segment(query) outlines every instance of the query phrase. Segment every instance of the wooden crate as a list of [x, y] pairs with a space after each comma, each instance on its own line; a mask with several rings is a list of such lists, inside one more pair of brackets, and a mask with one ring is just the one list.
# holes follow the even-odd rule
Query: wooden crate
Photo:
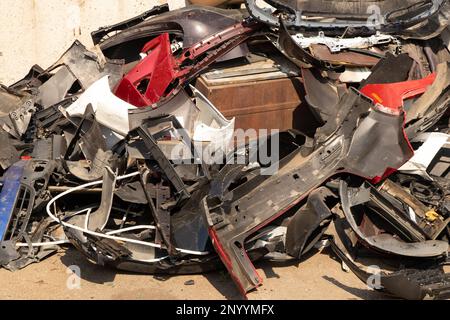
[[[296, 127], [295, 115], [299, 108], [303, 108], [302, 103], [304, 95], [299, 77], [291, 77], [281, 72], [268, 67], [264, 68], [259, 65], [247, 65], [247, 66], [204, 74], [197, 81], [196, 86], [228, 119], [236, 117], [236, 129], [273, 129], [286, 130]], [[243, 75], [247, 69], [249, 74]], [[256, 70], [261, 70], [259, 74]]]

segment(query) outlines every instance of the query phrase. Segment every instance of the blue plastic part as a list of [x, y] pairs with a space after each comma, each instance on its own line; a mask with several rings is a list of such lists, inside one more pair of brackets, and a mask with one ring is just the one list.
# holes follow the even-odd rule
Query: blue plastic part
[[3, 177], [3, 186], [0, 195], [0, 240], [3, 241], [7, 231], [8, 226], [12, 217], [17, 200], [19, 196], [24, 169], [27, 161], [20, 161], [15, 164], [9, 168]]

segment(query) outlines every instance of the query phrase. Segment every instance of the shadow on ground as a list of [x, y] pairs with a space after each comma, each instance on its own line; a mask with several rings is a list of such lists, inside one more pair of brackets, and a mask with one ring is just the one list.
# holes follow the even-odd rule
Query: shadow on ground
[[[80, 276], [83, 280], [97, 284], [105, 284], [113, 282], [117, 275], [126, 274], [137, 274], [130, 272], [97, 265], [91, 262], [81, 253], [74, 248], [70, 248], [63, 253], [60, 259], [63, 264], [68, 267], [75, 265], [79, 267], [82, 271]], [[299, 260], [274, 260], [264, 259], [255, 263], [255, 267], [260, 270], [258, 271], [268, 279], [281, 277], [277, 272], [277, 268], [282, 268], [294, 266], [298, 267], [299, 265], [317, 254], [323, 254], [328, 255], [331, 261], [335, 261], [336, 268], [340, 268], [340, 262], [336, 260], [331, 250], [325, 250], [321, 253], [316, 250], [312, 250]], [[202, 274], [209, 282], [225, 299], [232, 300], [243, 300], [244, 298], [240, 293], [231, 277], [225, 269]], [[379, 292], [351, 287], [344, 284], [333, 277], [326, 275], [321, 277], [327, 281], [353, 295], [362, 299], [378, 300], [383, 299], [389, 299], [389, 296]], [[162, 282], [171, 278], [173, 275], [157, 275], [152, 277]]]
[[[79, 267], [82, 271], [80, 277], [86, 281], [97, 284], [104, 284], [113, 282], [116, 276], [122, 274], [136, 274], [136, 273], [124, 271], [107, 267], [100, 266], [90, 262], [82, 253], [73, 248], [68, 248], [60, 258], [61, 262], [67, 267], [75, 265]], [[238, 300], [242, 298], [230, 277], [225, 270], [222, 270], [203, 274], [203, 275], [214, 287], [217, 291], [227, 299], [232, 300]], [[154, 275], [153, 278], [159, 281], [163, 282], [175, 275]]]
[[334, 285], [350, 293], [355, 296], [365, 300], [385, 300], [390, 298], [386, 295], [380, 292], [374, 291], [368, 289], [366, 290], [350, 287], [342, 283], [334, 278], [327, 276], [323, 276], [323, 280], [324, 279], [330, 282]]
[[122, 272], [118, 270], [103, 267], [90, 262], [82, 253], [73, 248], [68, 248], [63, 254], [60, 258], [61, 262], [68, 268], [75, 265], [79, 267], [82, 271], [80, 275], [81, 278], [86, 281], [98, 284], [103, 284], [113, 282], [117, 274], [122, 273], [126, 274], [126, 272]]
[[[391, 299], [393, 298], [383, 293], [378, 291], [374, 291], [368, 288], [367, 290], [350, 287], [342, 283], [334, 278], [327, 276], [323, 276], [322, 278], [328, 281], [334, 285], [362, 299], [367, 300], [380, 300]], [[331, 261], [335, 261], [336, 265], [342, 267], [341, 261], [333, 251], [328, 247], [322, 252], [329, 256]]]

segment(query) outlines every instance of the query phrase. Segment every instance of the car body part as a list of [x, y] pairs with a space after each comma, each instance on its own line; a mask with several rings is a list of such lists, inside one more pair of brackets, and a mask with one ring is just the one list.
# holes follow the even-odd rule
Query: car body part
[[445, 182], [449, 175], [448, 170], [448, 154], [449, 150], [448, 145], [444, 145], [433, 160], [431, 164], [428, 168], [429, 175], [434, 178], [433, 179], [433, 180], [437, 181], [443, 185], [445, 186], [447, 185]]
[[15, 111], [11, 112], [10, 119], [16, 134], [11, 131], [7, 131], [11, 134], [17, 138], [24, 136], [27, 131], [31, 121], [33, 115], [36, 110], [34, 103], [29, 99], [23, 106]]
[[[1, 205], [1, 220], [0, 239], [3, 241], [7, 235], [7, 230], [10, 224], [11, 219], [14, 213], [16, 206], [16, 202], [18, 201], [21, 188], [21, 181], [23, 176], [24, 168], [27, 162], [23, 161], [12, 166], [7, 172], [3, 178], [4, 179], [3, 183], [2, 190], [0, 197]], [[22, 195], [23, 199], [26, 195]]]
[[109, 76], [110, 84], [113, 88], [123, 75], [123, 61], [119, 60], [107, 60], [99, 50], [95, 52], [88, 51], [79, 41], [75, 41], [69, 49], [61, 56], [59, 60], [52, 65], [45, 73], [50, 72], [60, 66], [65, 66], [78, 81], [82, 89], [86, 90], [98, 80], [106, 76]]
[[[313, 190], [333, 176], [341, 172], [349, 172], [372, 179], [380, 178], [389, 172], [389, 168], [398, 168], [414, 155], [403, 132], [404, 115], [393, 116], [373, 109], [372, 103], [352, 89], [342, 100], [338, 108], [342, 116], [338, 117], [339, 121], [325, 140], [307, 157], [303, 157], [298, 149], [280, 161], [278, 173], [270, 177], [259, 176], [231, 191], [227, 191], [230, 182], [212, 196], [206, 197], [201, 208], [208, 221], [210, 236], [217, 251], [243, 295], [262, 284], [262, 280], [246, 256], [243, 242], [254, 232], [272, 221], [300, 202]], [[388, 157], [382, 163], [378, 160], [381, 153]], [[368, 114], [363, 120], [359, 118], [364, 114]], [[231, 176], [228, 181], [234, 181]], [[266, 197], [270, 193], [270, 200]]]
[[[412, 300], [435, 299], [445, 299], [449, 297], [450, 281], [449, 274], [445, 272], [442, 266], [442, 261], [428, 260], [427, 259], [408, 261], [404, 259], [397, 261], [384, 256], [372, 256], [367, 259], [354, 248], [352, 243], [351, 236], [348, 235], [352, 230], [349, 224], [342, 215], [338, 215], [328, 229], [327, 234], [332, 235], [331, 244], [331, 248], [338, 258], [362, 281], [367, 284], [372, 282], [370, 280], [375, 276], [379, 278], [379, 284], [374, 284], [374, 289], [393, 295], [400, 298]], [[378, 270], [373, 269], [374, 264], [378, 266]]]
[[[286, 254], [286, 250], [285, 246], [286, 240], [287, 227], [275, 224], [273, 225], [258, 231], [255, 235], [248, 239], [246, 245], [247, 251], [259, 249], [264, 254], [264, 258], [268, 259], [285, 260], [293, 260], [294, 258]], [[311, 245], [308, 241], [308, 245], [303, 249], [303, 255], [315, 246]], [[315, 243], [315, 238], [313, 235], [311, 238], [311, 243]], [[324, 223], [325, 229], [326, 227], [326, 223]]]
[[[188, 187], [177, 169], [182, 168], [183, 164], [175, 166], [164, 153], [160, 146], [159, 142], [166, 132], [173, 130], [179, 130], [183, 128], [174, 115], [163, 117], [147, 119], [145, 123], [135, 131], [137, 135], [141, 138], [150, 154], [152, 160], [157, 163], [162, 173], [175, 191], [174, 196], [171, 196], [169, 186], [159, 185], [153, 185], [149, 184], [155, 171], [143, 166], [140, 167], [142, 189], [146, 198], [149, 209], [154, 219], [157, 228], [156, 241], [160, 239], [164, 242], [171, 256], [175, 253], [174, 248], [177, 243], [172, 240], [172, 238], [177, 239], [181, 236], [178, 232], [172, 232], [172, 217], [170, 212], [176, 207], [185, 207], [185, 203], [190, 201], [192, 195], [190, 190], [196, 190]], [[180, 137], [186, 146], [190, 146], [189, 155], [189, 163], [194, 159], [202, 159], [196, 150], [196, 146], [192, 144], [190, 137], [182, 133]], [[209, 169], [202, 163], [197, 166], [196, 173], [199, 177], [194, 178], [198, 184], [202, 184], [201, 177], [209, 178]], [[178, 219], [192, 211], [183, 209], [176, 215]], [[193, 204], [186, 204], [190, 209]], [[180, 219], [176, 221], [175, 226], [179, 223]], [[185, 227], [191, 223], [184, 223]], [[154, 190], [152, 195], [150, 190]], [[194, 217], [193, 220], [199, 220]], [[197, 192], [195, 197], [198, 198]], [[204, 190], [201, 194], [205, 194]]]
[[56, 134], [49, 138], [36, 141], [31, 156], [32, 159], [38, 159], [59, 160], [63, 160], [67, 147], [66, 141], [62, 135], [56, 135]]
[[168, 4], [163, 4], [163, 5], [155, 7], [137, 16], [127, 20], [114, 25], [109, 26], [100, 28], [90, 34], [95, 45], [97, 45], [106, 40], [111, 38], [111, 33], [115, 33], [131, 28], [152, 17], [164, 13], [169, 12], [169, 8]]
[[[188, 95], [186, 91], [182, 90], [171, 99], [160, 105], [158, 109], [148, 108], [142, 108], [131, 110], [129, 114], [130, 128], [138, 128], [147, 118], [155, 118], [169, 114], [175, 116], [183, 129], [182, 129], [190, 138], [195, 145], [201, 147], [204, 161], [214, 158], [214, 154], [221, 151], [224, 153], [234, 137], [235, 119], [227, 120], [205, 96], [199, 91], [191, 86], [192, 96]], [[140, 158], [148, 158], [145, 152], [139, 155]], [[172, 157], [169, 151], [165, 156]], [[128, 148], [132, 147], [129, 143]]]
[[210, 240], [207, 227], [202, 214], [199, 214], [198, 206], [201, 201], [208, 193], [210, 185], [204, 180], [196, 190], [192, 192], [190, 197], [179, 211], [172, 214], [170, 223], [171, 224], [172, 239], [179, 247], [182, 243], [184, 248], [194, 251], [211, 251]]
[[62, 66], [56, 72], [53, 76], [38, 88], [39, 93], [37, 97], [36, 102], [44, 108], [47, 108], [54, 105], [58, 103], [66, 98], [69, 91], [74, 85], [77, 79], [72, 73], [66, 66]]
[[119, 167], [119, 161], [118, 156], [109, 150], [105, 151], [101, 149], [98, 149], [93, 159], [89, 160], [81, 160], [75, 161], [65, 160], [64, 164], [67, 168], [68, 172], [72, 175], [83, 181], [94, 181], [102, 177], [104, 167], [109, 166], [115, 168]]
[[109, 167], [105, 167], [104, 171], [102, 189], [102, 197], [100, 207], [95, 211], [89, 214], [87, 221], [87, 228], [90, 230], [103, 230], [107, 224], [110, 213], [112, 208], [114, 191], [115, 187], [116, 180], [116, 175]]
[[245, 20], [226, 29], [210, 36], [184, 50], [179, 57], [174, 57], [172, 53], [170, 39], [168, 33], [162, 34], [145, 45], [141, 52], [149, 54], [123, 78], [115, 90], [115, 94], [120, 98], [138, 107], [150, 106], [172, 93], [176, 93], [191, 79], [206, 68], [219, 57], [246, 40], [261, 26], [249, 20]]
[[[207, 270], [219, 264], [216, 256], [213, 260], [207, 251], [208, 233], [203, 220], [194, 216], [189, 222], [185, 220], [190, 215], [195, 214], [198, 202], [206, 193], [207, 180], [197, 182], [205, 187], [188, 186], [176, 170], [179, 166], [174, 166], [161, 150], [158, 142], [163, 141], [171, 131], [183, 128], [175, 116], [161, 114], [157, 117], [146, 117], [138, 128], [131, 131], [127, 140], [132, 141], [141, 139], [152, 157], [146, 163], [138, 161], [140, 181], [134, 184], [128, 184], [119, 189], [118, 196], [124, 201], [135, 201], [142, 204], [146, 214], [147, 223], [142, 226], [131, 223], [131, 228], [125, 224], [127, 213], [121, 223], [123, 231], [111, 229], [115, 224], [114, 216], [123, 211], [114, 207], [114, 185], [120, 181], [130, 179], [136, 175], [130, 175], [113, 180], [104, 170], [102, 201], [98, 210], [95, 205], [83, 211], [74, 213], [66, 210], [61, 218], [69, 229], [65, 232], [77, 248], [99, 264], [107, 264], [120, 268], [142, 272], [194, 272], [189, 270]], [[223, 120], [210, 105], [206, 104], [198, 109], [204, 114], [196, 115], [205, 123]], [[83, 121], [92, 121], [93, 108], [89, 105], [74, 137], [89, 135], [90, 129], [84, 128], [84, 134], [80, 131], [84, 126]], [[66, 189], [55, 201], [77, 191], [82, 188]], [[118, 233], [132, 237], [123, 244], [122, 237], [110, 237]], [[186, 229], [199, 231], [195, 240]], [[195, 174], [207, 176], [205, 166]], [[179, 240], [185, 238], [188, 233], [191, 238], [189, 244]], [[81, 187], [94, 186], [102, 183], [97, 181], [89, 183]], [[180, 118], [189, 126], [195, 128], [189, 119]], [[157, 175], [163, 176], [163, 182], [154, 182]], [[187, 145], [191, 145], [188, 135], [182, 137]], [[182, 258], [186, 255], [193, 255], [198, 258]], [[142, 244], [146, 239], [152, 239], [150, 243]], [[195, 149], [191, 157], [196, 160]], [[71, 144], [67, 153], [71, 155]], [[191, 202], [191, 191], [195, 197]], [[99, 219], [91, 220], [96, 214]], [[184, 249], [177, 249], [181, 244]], [[169, 254], [173, 262], [168, 259]]]
[[[191, 197], [190, 192], [170, 161], [169, 161], [160, 148], [155, 137], [159, 135], [162, 131], [149, 133], [149, 129], [156, 126], [160, 121], [169, 121], [174, 123], [175, 128], [182, 127], [173, 116], [171, 119], [155, 119], [149, 120], [143, 125], [137, 129], [137, 133], [144, 142], [151, 154], [153, 159], [157, 162], [163, 172], [176, 190], [176, 203], [182, 203]], [[168, 201], [170, 197], [165, 196], [160, 188], [157, 188], [155, 196], [156, 204], [146, 188], [152, 173], [147, 169], [143, 168], [141, 174], [141, 182], [152, 215], [156, 224], [158, 233], [156, 239], [161, 238], [168, 249], [169, 254], [173, 255], [175, 253], [171, 238], [171, 222], [169, 208], [165, 205]]]
[[8, 87], [12, 90], [24, 90], [28, 89], [37, 88], [41, 85], [42, 85], [42, 81], [39, 80], [39, 76], [45, 72], [44, 68], [43, 70], [39, 65], [34, 65], [30, 70], [26, 76], [22, 79], [18, 81], [10, 86]]
[[427, 40], [435, 38], [440, 36], [449, 25], [450, 9], [450, 4], [448, 1], [444, 1], [438, 13], [428, 19], [417, 25], [407, 29], [402, 32], [401, 37], [404, 39], [414, 39]]
[[318, 36], [312, 37], [306, 37], [302, 34], [297, 34], [293, 35], [293, 39], [295, 40], [298, 45], [304, 49], [311, 47], [311, 45], [318, 44], [325, 45], [332, 53], [336, 53], [348, 49], [366, 49], [375, 46], [381, 45], [385, 45], [396, 41], [394, 37], [390, 35], [377, 34], [369, 37], [338, 38], [332, 37], [327, 37], [323, 32], [319, 32]]
[[[446, 1], [440, 0], [419, 1], [415, 0], [382, 1], [364, 0], [355, 1], [350, 4], [343, 0], [323, 1], [309, 1], [291, 0], [287, 1], [269, 0], [263, 0], [286, 15], [286, 23], [288, 27], [317, 31], [322, 30], [327, 34], [340, 36], [346, 32], [353, 36], [375, 34], [377, 30], [386, 33], [399, 33], [424, 21], [438, 13]], [[259, 21], [276, 27], [280, 26], [277, 14], [274, 13], [272, 8], [264, 9], [259, 6], [255, 0], [246, 0], [246, 6], [251, 15]], [[325, 19], [328, 17], [335, 17], [330, 21]]]
[[385, 54], [378, 54], [374, 52], [367, 50], [359, 50], [355, 49], [349, 50], [343, 52], [333, 53], [324, 45], [318, 45], [314, 44], [309, 47], [312, 56], [317, 59], [325, 62], [331, 65], [337, 66], [354, 67], [372, 67], [376, 65]]
[[32, 115], [35, 111], [34, 98], [29, 93], [16, 91], [2, 87], [0, 87], [0, 128], [2, 129], [17, 139], [20, 139], [26, 131], [31, 120]]
[[448, 145], [449, 139], [449, 135], [442, 133], [434, 132], [432, 133], [424, 133], [416, 137], [412, 142], [414, 143], [421, 142], [423, 143], [415, 152], [414, 156], [403, 166], [399, 170], [399, 172], [410, 174], [414, 174], [419, 175], [430, 180], [432, 180], [428, 172], [428, 169], [438, 153], [443, 147]]
[[290, 33], [288, 29], [284, 20], [280, 18], [280, 23], [279, 34], [277, 38], [272, 40], [275, 46], [289, 59], [298, 66], [302, 68], [309, 68], [313, 67], [320, 70], [339, 71], [343, 70], [342, 66], [335, 66], [325, 61], [319, 59], [315, 57], [307, 50], [298, 45], [294, 38]]
[[[433, 209], [426, 206], [416, 198], [400, 186], [392, 181], [388, 179], [378, 189], [392, 196], [409, 207], [419, 219], [415, 219], [431, 239], [437, 239], [446, 228], [450, 221], [450, 219], [445, 220], [443, 216], [442, 216]], [[410, 213], [410, 217], [414, 217], [411, 211]], [[416, 220], [422, 220], [419, 222]]]
[[220, 7], [238, 4], [240, 4], [244, 2], [243, 0], [192, 0], [189, 2], [196, 5], [211, 6], [220, 6]]
[[432, 74], [427, 77], [419, 80], [413, 80], [405, 82], [392, 83], [388, 84], [366, 84], [361, 92], [372, 99], [375, 103], [392, 110], [392, 112], [397, 112], [398, 108], [403, 108], [403, 101], [407, 99], [415, 97], [422, 94], [427, 91], [428, 87], [432, 85], [436, 79], [436, 74]]
[[[413, 61], [406, 55], [402, 54], [398, 56], [389, 55], [373, 68], [371, 76], [361, 84], [362, 89], [368, 96], [372, 95], [371, 99], [377, 103], [383, 100], [388, 107], [378, 104], [379, 107], [395, 112], [396, 106], [403, 105], [403, 99], [407, 99], [419, 93], [423, 92], [420, 97], [410, 103], [406, 110], [406, 116], [405, 133], [409, 139], [413, 139], [419, 134], [427, 130], [438, 122], [448, 108], [448, 103], [450, 96], [448, 93], [449, 80], [448, 75], [448, 63], [442, 63], [437, 66], [435, 74], [431, 74], [423, 79], [409, 81], [405, 81], [408, 77], [409, 71], [412, 66]], [[398, 95], [389, 95], [382, 87], [386, 84], [386, 88], [391, 87], [397, 91]], [[380, 94], [371, 92], [372, 88], [376, 88], [381, 85]], [[389, 70], [395, 69], [395, 72]]]
[[48, 159], [30, 159], [25, 169], [22, 184], [29, 188], [33, 190], [34, 198], [31, 202], [33, 202], [33, 209], [41, 208], [50, 198], [50, 196], [47, 190], [52, 173], [54, 172], [58, 165], [58, 163], [56, 160]]
[[[205, 272], [219, 269], [223, 267], [217, 255], [210, 253], [209, 243], [205, 251], [198, 251], [187, 248], [176, 248], [176, 254], [169, 256], [166, 247], [155, 241], [155, 233], [157, 226], [152, 223], [151, 215], [147, 211], [140, 213], [133, 210], [123, 210], [113, 205], [109, 221], [103, 232], [88, 230], [86, 226], [86, 220], [90, 214], [99, 204], [94, 204], [83, 209], [68, 210], [55, 216], [52, 211], [53, 206], [58, 206], [61, 201], [73, 206], [73, 197], [76, 192], [100, 185], [103, 181], [97, 181], [71, 188], [56, 196], [47, 207], [47, 211], [51, 219], [60, 223], [64, 226], [66, 234], [73, 244], [91, 260], [98, 264], [134, 272], [156, 274], [187, 274]], [[185, 206], [172, 218], [172, 233], [174, 242], [186, 236], [190, 237], [189, 242], [183, 241], [181, 243], [194, 246], [200, 245], [204, 241], [210, 242], [205, 226], [199, 225], [203, 220], [192, 223], [186, 219], [192, 216], [199, 205], [194, 191], [191, 204], [187, 203], [189, 214], [183, 213]], [[142, 174], [137, 172], [124, 176], [120, 176], [116, 178], [117, 183], [127, 182]], [[249, 255], [254, 259], [261, 258], [260, 248], [250, 249]], [[129, 221], [119, 226], [114, 221], [125, 213], [125, 222], [127, 213]], [[135, 214], [144, 218], [143, 224], [135, 225], [136, 221], [131, 217]], [[193, 231], [198, 232], [197, 228], [204, 228], [204, 234], [194, 234], [199, 238], [193, 239]], [[147, 183], [147, 190], [151, 192], [151, 197], [155, 196], [154, 190]], [[200, 191], [199, 198], [206, 191]], [[177, 224], [183, 220], [183, 225]], [[185, 234], [178, 234], [183, 230]]]
[[215, 146], [227, 146], [233, 138], [235, 123], [235, 119], [227, 120], [217, 108], [197, 89], [191, 86], [190, 89], [192, 90], [196, 105], [199, 110], [199, 116], [196, 122], [194, 132], [192, 139], [195, 141], [207, 142]]
[[329, 118], [334, 116], [336, 112], [336, 108], [342, 95], [347, 91], [346, 85], [339, 85], [322, 76], [316, 69], [308, 69], [302, 68], [302, 75], [304, 83], [305, 93], [306, 93], [305, 98], [309, 106], [317, 119], [323, 124], [327, 122]]
[[130, 130], [128, 114], [129, 111], [135, 109], [135, 107], [116, 97], [110, 90], [107, 75], [96, 82], [90, 87], [71, 105], [62, 111], [69, 117], [81, 117], [85, 114], [87, 106], [91, 105], [95, 114], [96, 119], [99, 123], [124, 137], [128, 134]]
[[[177, 201], [184, 201], [190, 197], [190, 193], [183, 182], [170, 161], [166, 158], [164, 154], [159, 147], [157, 142], [151, 133], [147, 130], [158, 121], [163, 120], [161, 119], [148, 120], [148, 122], [137, 129], [137, 132], [149, 150], [152, 155], [153, 159], [158, 163], [162, 170], [167, 176], [177, 191], [178, 197], [179, 197]], [[167, 119], [175, 124], [178, 128], [182, 128], [174, 117]]]
[[[47, 205], [46, 209], [49, 216], [52, 220], [59, 223], [65, 227], [67, 236], [75, 246], [93, 260], [102, 265], [113, 265], [125, 269], [129, 268], [134, 270], [151, 269], [156, 272], [173, 268], [176, 270], [184, 264], [193, 265], [196, 270], [202, 270], [202, 259], [205, 263], [210, 261], [209, 252], [199, 252], [178, 248], [174, 248], [179, 254], [186, 255], [192, 255], [198, 257], [197, 261], [183, 262], [173, 265], [169, 261], [165, 262], [169, 256], [167, 254], [167, 249], [161, 244], [145, 241], [154, 238], [154, 232], [157, 226], [151, 224], [126, 227], [112, 229], [108, 226], [102, 231], [98, 229], [95, 231], [88, 229], [85, 223], [86, 218], [95, 207], [90, 207], [72, 212], [68, 211], [58, 217], [53, 213], [52, 208], [58, 200], [62, 200], [73, 192], [102, 184], [104, 181], [96, 181], [72, 188], [53, 198]], [[140, 172], [135, 172], [127, 175], [115, 177], [117, 182], [131, 179], [140, 175]], [[141, 231], [137, 234], [133, 234], [132, 231]], [[113, 206], [113, 211], [117, 210]], [[186, 270], [188, 273], [189, 266]]]
[[14, 90], [15, 89], [8, 88], [0, 84], [0, 100], [1, 104], [0, 111], [0, 118], [8, 115], [19, 108], [28, 101], [32, 100], [31, 95], [26, 93], [26, 92]]
[[66, 108], [71, 105], [75, 100], [73, 96], [69, 98], [65, 99], [58, 104], [42, 110], [38, 110], [34, 115], [35, 125], [39, 130], [38, 137], [47, 137], [52, 134], [62, 134], [63, 128], [68, 122], [67, 118], [63, 114], [60, 110], [62, 108]]
[[[164, 191], [168, 191], [166, 186], [165, 190], [159, 187], [155, 187], [155, 193], [154, 197], [151, 196], [147, 188], [149, 180], [151, 173], [149, 170], [143, 169], [141, 175], [141, 182], [144, 193], [147, 199], [147, 203], [149, 207], [157, 228], [157, 233], [154, 240], [158, 243], [162, 242], [166, 245], [167, 250], [170, 255], [175, 255], [176, 253], [174, 245], [171, 238], [171, 218], [169, 210], [165, 209], [163, 205], [170, 197], [170, 191], [168, 196]], [[151, 149], [155, 150], [156, 143]], [[156, 199], [156, 204], [154, 203], [153, 199]], [[185, 195], [185, 197], [189, 197], [189, 195]], [[187, 193], [185, 189], [183, 190]], [[183, 185], [182, 181], [180, 180]]]
[[53, 238], [52, 234], [57, 232], [57, 226], [51, 219], [41, 219], [43, 220], [34, 222], [36, 225], [24, 239], [27, 242], [7, 241], [3, 242], [1, 251], [2, 259], [1, 266], [11, 271], [17, 271], [24, 268], [33, 263], [37, 263], [59, 250], [61, 245], [69, 243], [66, 239], [55, 241], [43, 241], [47, 238]]
[[447, 110], [450, 99], [449, 89], [450, 81], [449, 63], [440, 63], [436, 69], [436, 77], [432, 85], [429, 86], [427, 91], [414, 102], [407, 110], [406, 125], [405, 131], [410, 139], [414, 139], [417, 135], [427, 130], [437, 123]]
[[[346, 182], [342, 179], [340, 187], [340, 195], [343, 209], [346, 219], [358, 237], [358, 239], [370, 248], [374, 249], [381, 252], [403, 256], [424, 258], [446, 256], [448, 249], [448, 242], [434, 240], [442, 231], [441, 223], [437, 221], [434, 225], [429, 222], [425, 216], [420, 216], [419, 212], [415, 211], [414, 219], [411, 218], [406, 210], [400, 206], [395, 205], [384, 195], [371, 186], [367, 184], [358, 189], [349, 188]], [[380, 218], [387, 224], [378, 221], [376, 217]]]
[[387, 53], [385, 58], [381, 60], [378, 64], [371, 69], [371, 76], [367, 80], [360, 84], [361, 88], [368, 84], [376, 84], [393, 83], [404, 82], [409, 80], [410, 73], [413, 66], [414, 60], [407, 54], [401, 53], [403, 54], [396, 55], [389, 53]]
[[86, 90], [98, 80], [106, 76], [109, 76], [111, 87], [114, 87], [123, 75], [123, 61], [106, 59], [99, 50], [94, 51], [89, 51], [77, 40], [51, 67], [44, 71], [40, 68], [36, 68], [32, 69], [25, 79], [12, 86], [15, 90], [30, 91], [34, 93], [34, 102], [45, 109], [55, 105], [80, 91]]
[[[122, 200], [127, 202], [139, 204], [147, 204], [148, 202], [147, 197], [144, 191], [141, 181], [134, 181], [136, 182], [131, 182], [122, 186], [121, 186], [117, 189], [115, 193], [117, 197], [118, 197]], [[156, 195], [152, 193], [152, 197], [156, 197]]]
[[[47, 192], [47, 188], [50, 176], [56, 166], [56, 162], [43, 160], [21, 160], [12, 166], [3, 177], [3, 184], [0, 195], [1, 199], [0, 209], [2, 218], [1, 229], [0, 264], [4, 267], [14, 271], [22, 268], [47, 256], [56, 251], [58, 247], [54, 245], [52, 241], [42, 241], [45, 235], [49, 236], [52, 232], [51, 223], [39, 217], [32, 216], [33, 211], [36, 210], [49, 200], [49, 195]], [[36, 243], [43, 243], [37, 247]]]
[[103, 135], [102, 128], [100, 124], [94, 119], [89, 127], [80, 138], [78, 146], [86, 160], [91, 161], [94, 159], [99, 149], [104, 150], [104, 151], [108, 150], [107, 139]]
[[8, 136], [7, 132], [0, 130], [0, 147], [2, 151], [0, 155], [0, 168], [4, 170], [8, 169], [10, 166], [19, 161], [19, 154], [15, 147], [12, 144], [11, 140]]
[[[95, 210], [93, 209], [88, 211], [86, 215], [75, 215], [67, 219], [67, 222], [71, 223], [71, 224], [86, 228], [88, 230], [101, 232], [105, 228], [111, 213], [113, 202], [114, 193], [116, 182], [116, 174], [108, 167], [104, 167], [103, 172], [102, 189], [100, 206]], [[83, 242], [87, 241], [87, 238], [81, 234], [77, 234], [80, 240], [79, 241]]]
[[365, 68], [351, 67], [346, 67], [345, 71], [339, 74], [339, 81], [346, 84], [358, 84], [364, 82], [371, 75], [371, 71], [369, 68], [363, 67]]
[[[100, 47], [107, 57], [114, 59], [125, 59], [127, 63], [134, 61], [140, 60], [139, 55], [143, 46], [153, 38], [165, 33], [177, 36], [183, 44], [184, 48], [188, 48], [205, 38], [243, 20], [246, 16], [245, 11], [237, 10], [227, 10], [216, 8], [192, 5], [187, 7], [156, 15], [146, 21], [132, 27], [124, 29], [119, 33], [112, 36], [100, 43]], [[245, 43], [238, 46], [218, 59], [217, 61], [224, 61], [246, 56], [249, 52]], [[158, 11], [159, 6], [153, 9]]]
[[330, 198], [335, 201], [337, 200], [334, 194], [326, 188], [322, 187], [315, 190], [309, 194], [307, 202], [299, 211], [295, 213], [289, 221], [286, 232], [286, 253], [291, 256], [299, 259], [312, 248], [323, 235], [332, 219], [332, 213], [325, 202]]
[[[118, 168], [121, 162], [118, 155], [107, 147], [108, 141], [97, 121], [92, 104], [88, 104], [82, 119], [77, 125], [76, 129], [71, 137], [65, 152], [63, 164], [67, 169], [69, 173], [83, 181], [94, 181], [103, 176], [104, 167], [107, 166], [115, 169]], [[80, 157], [80, 150], [84, 157]], [[68, 132], [63, 133], [68, 136]], [[123, 136], [122, 138], [118, 140], [123, 140]]]

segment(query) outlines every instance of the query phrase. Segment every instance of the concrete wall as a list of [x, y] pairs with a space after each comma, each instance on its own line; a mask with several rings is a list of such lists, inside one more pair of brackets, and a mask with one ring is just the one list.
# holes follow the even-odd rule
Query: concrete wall
[[[72, 44], [74, 40], [78, 39], [89, 48], [93, 45], [89, 34], [100, 27], [113, 24], [137, 15], [157, 5], [167, 2], [166, 0], [0, 0], [0, 82], [8, 85], [22, 78], [29, 70], [32, 65], [38, 64], [45, 69], [58, 59], [61, 54]], [[184, 0], [169, 0], [169, 6], [178, 8], [184, 4]]]

